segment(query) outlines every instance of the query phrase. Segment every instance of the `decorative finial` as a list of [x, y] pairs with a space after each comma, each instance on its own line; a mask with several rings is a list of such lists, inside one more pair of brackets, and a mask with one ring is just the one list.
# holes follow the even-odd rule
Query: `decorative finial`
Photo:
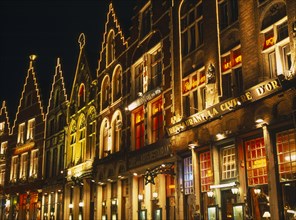
[[37, 55], [33, 54], [29, 56], [30, 62], [30, 67], [28, 68], [32, 68], [33, 66], [33, 61], [35, 61], [37, 57]]
[[81, 33], [78, 40], [80, 47], [81, 50], [84, 46], [85, 44], [85, 37], [84, 33]]

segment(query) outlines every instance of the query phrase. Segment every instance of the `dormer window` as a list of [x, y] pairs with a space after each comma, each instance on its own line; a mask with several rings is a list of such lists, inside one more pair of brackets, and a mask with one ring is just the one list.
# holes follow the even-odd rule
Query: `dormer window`
[[25, 123], [21, 123], [23, 124], [19, 124], [18, 131], [18, 136], [17, 143], [19, 144], [23, 144], [24, 142], [24, 137]]
[[142, 9], [140, 17], [140, 37], [143, 38], [149, 33], [150, 33], [151, 29], [151, 8], [149, 3]]
[[79, 107], [83, 106], [83, 105], [85, 102], [85, 88], [84, 84], [81, 84], [79, 88], [78, 95], [78, 105]]
[[107, 42], [106, 61], [107, 66], [114, 61], [115, 57], [115, 47], [114, 32], [115, 31], [111, 30], [108, 35]]

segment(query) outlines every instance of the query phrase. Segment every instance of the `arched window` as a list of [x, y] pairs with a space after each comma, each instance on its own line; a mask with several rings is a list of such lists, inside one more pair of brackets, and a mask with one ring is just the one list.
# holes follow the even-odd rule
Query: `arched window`
[[118, 152], [120, 150], [121, 144], [121, 139], [122, 121], [122, 116], [120, 111], [118, 109], [114, 114], [112, 118], [112, 124], [111, 122], [112, 132], [112, 152]]
[[107, 42], [107, 49], [106, 53], [107, 51], [106, 57], [107, 67], [115, 58], [115, 45], [114, 36], [114, 32], [115, 31], [111, 30], [108, 35]]
[[115, 70], [113, 74], [112, 84], [113, 94], [112, 93], [113, 97], [113, 102], [120, 98], [122, 94], [121, 95], [122, 79], [122, 70], [121, 66], [118, 66]]
[[86, 139], [85, 141], [86, 133], [86, 122], [85, 115], [82, 114], [79, 119], [78, 124], [79, 128], [78, 135], [78, 144], [76, 145], [75, 154], [75, 164], [78, 164], [82, 162], [84, 158], [84, 154], [86, 145]]
[[101, 158], [108, 156], [111, 152], [110, 139], [109, 130], [110, 124], [109, 126], [109, 121], [106, 117], [102, 122], [100, 132], [100, 140]]
[[81, 107], [84, 105], [85, 101], [85, 88], [84, 84], [81, 84], [79, 88], [78, 95], [78, 106]]
[[69, 144], [67, 152], [67, 164], [68, 168], [70, 165], [70, 167], [74, 165], [74, 152], [76, 141], [76, 122], [74, 121], [72, 121], [70, 125], [69, 142]]
[[88, 117], [88, 137], [86, 153], [86, 157], [87, 159], [91, 159], [95, 154], [96, 136], [96, 111], [94, 107], [93, 107], [89, 110]]
[[106, 108], [109, 104], [109, 93], [110, 81], [108, 76], [106, 76], [103, 81], [101, 91], [101, 102], [102, 110]]

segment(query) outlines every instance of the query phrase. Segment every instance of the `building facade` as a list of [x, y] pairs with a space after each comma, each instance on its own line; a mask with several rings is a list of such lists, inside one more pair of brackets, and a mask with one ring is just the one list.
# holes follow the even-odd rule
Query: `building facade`
[[[140, 0], [136, 5], [128, 39], [121, 26], [111, 2], [106, 15], [105, 28], [96, 71], [90, 69], [86, 52], [86, 38], [84, 34], [80, 35], [78, 41], [80, 49], [69, 101], [68, 103], [59, 60], [56, 67], [47, 114], [43, 116], [32, 59], [14, 125], [10, 133], [7, 113], [1, 112], [0, 131], [1, 153], [3, 143], [8, 143], [5, 160], [0, 160], [0, 166], [5, 174], [5, 181], [1, 188], [2, 208], [7, 215], [4, 219], [115, 219], [121, 220], [148, 219], [205, 219], [286, 219], [296, 219], [296, 121], [295, 117], [296, 101], [295, 79], [296, 69], [296, 2], [292, 0], [258, 0], [254, 1], [232, 0], [165, 0], [161, 2], [154, 0]], [[37, 111], [31, 123], [33, 108]]]

